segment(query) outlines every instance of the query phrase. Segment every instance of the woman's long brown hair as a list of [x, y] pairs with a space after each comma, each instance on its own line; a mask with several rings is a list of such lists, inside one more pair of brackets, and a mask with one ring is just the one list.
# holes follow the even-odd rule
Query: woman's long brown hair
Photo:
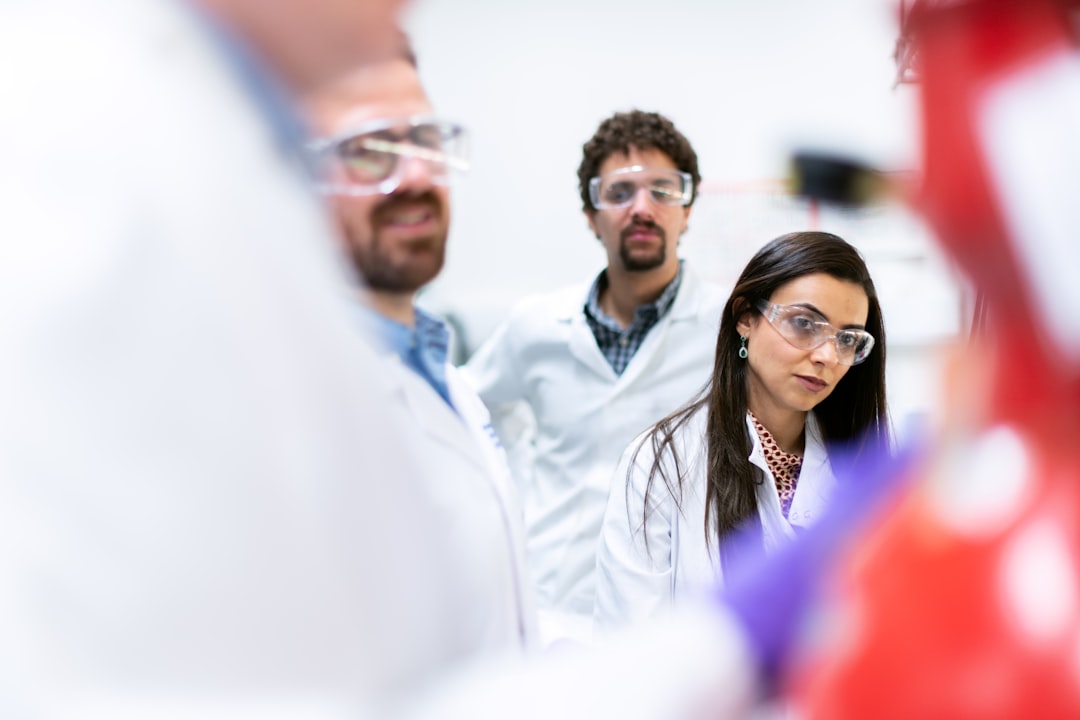
[[[795, 232], [773, 239], [753, 256], [736, 282], [720, 321], [712, 379], [692, 401], [654, 425], [635, 450], [630, 468], [646, 443], [650, 443], [653, 455], [646, 488], [643, 522], [648, 522], [650, 494], [658, 477], [680, 507], [687, 459], [678, 457], [675, 439], [678, 432], [698, 410], [707, 412], [706, 539], [720, 541], [745, 520], [757, 517], [756, 484], [761, 481], [749, 458], [753, 446], [745, 421], [748, 408], [747, 363], [737, 356], [741, 342], [736, 322], [746, 313], [760, 315], [756, 307], [759, 300], [768, 300], [780, 286], [807, 274], [822, 273], [860, 285], [870, 301], [865, 329], [877, 340], [867, 360], [850, 368], [831, 394], [813, 410], [826, 444], [855, 443], [857, 448], [872, 446], [888, 447], [889, 437], [885, 384], [886, 340], [879, 302], [866, 263], [855, 248], [839, 237], [825, 232]], [[665, 468], [665, 459], [671, 459], [672, 477]]]

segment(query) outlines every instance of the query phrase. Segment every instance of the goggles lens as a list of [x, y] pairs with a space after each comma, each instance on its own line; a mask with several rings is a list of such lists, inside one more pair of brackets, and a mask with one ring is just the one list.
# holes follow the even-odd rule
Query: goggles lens
[[467, 171], [465, 130], [459, 125], [426, 118], [410, 119], [380, 121], [328, 139], [316, 141], [311, 148], [318, 162], [322, 192], [356, 195], [385, 194], [392, 192], [400, 182], [406, 158], [425, 161], [434, 184], [448, 184], [450, 170]]
[[591, 179], [589, 185], [590, 199], [595, 209], [614, 209], [627, 207], [632, 204], [640, 191], [644, 189], [651, 201], [657, 204], [671, 206], [688, 206], [693, 198], [693, 185], [692, 178], [688, 173], [666, 168], [652, 168], [640, 166], [630, 166]]
[[871, 334], [861, 329], [838, 329], [823, 319], [818, 313], [800, 306], [782, 305], [761, 301], [757, 306], [763, 315], [782, 337], [795, 347], [806, 350], [815, 349], [831, 339], [834, 343], [838, 362], [845, 365], [855, 365], [864, 361], [873, 349], [875, 341]]

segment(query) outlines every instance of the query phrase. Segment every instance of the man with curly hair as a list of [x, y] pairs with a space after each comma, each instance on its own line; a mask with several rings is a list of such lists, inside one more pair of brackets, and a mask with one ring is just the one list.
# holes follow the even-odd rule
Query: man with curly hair
[[724, 292], [700, 280], [677, 254], [679, 239], [685, 231], [700, 178], [695, 150], [669, 119], [655, 112], [618, 112], [603, 122], [585, 145], [578, 175], [583, 208], [589, 227], [604, 247], [608, 264], [589, 285], [563, 289], [523, 301], [468, 362], [465, 371], [490, 409], [505, 442], [510, 440], [510, 423], [525, 420], [532, 433], [524, 443], [526, 460], [515, 465], [525, 511], [530, 567], [537, 587], [541, 641], [546, 644], [562, 638], [585, 641], [591, 637], [596, 546], [610, 484], [626, 480], [611, 477], [621, 453], [637, 434], [688, 400], [708, 380]]

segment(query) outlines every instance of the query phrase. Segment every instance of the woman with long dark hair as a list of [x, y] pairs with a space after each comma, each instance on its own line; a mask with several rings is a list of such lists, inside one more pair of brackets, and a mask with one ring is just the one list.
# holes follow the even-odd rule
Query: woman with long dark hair
[[864, 261], [856, 249], [838, 236], [822, 232], [795, 232], [774, 239], [755, 254], [739, 277], [727, 302], [720, 325], [712, 380], [694, 400], [652, 427], [628, 447], [615, 474], [600, 539], [595, 617], [599, 629], [627, 623], [661, 612], [679, 598], [716, 585], [722, 577], [723, 560], [734, 548], [725, 543], [736, 529], [750, 526], [768, 551], [816, 520], [836, 483], [828, 455], [842, 444], [854, 453], [867, 446], [889, 446], [885, 382], [885, 333], [876, 291]]

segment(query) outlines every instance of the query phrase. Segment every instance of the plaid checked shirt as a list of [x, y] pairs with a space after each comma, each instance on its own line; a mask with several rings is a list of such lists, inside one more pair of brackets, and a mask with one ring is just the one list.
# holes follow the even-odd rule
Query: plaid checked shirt
[[648, 333], [671, 308], [681, 283], [683, 265], [681, 260], [677, 274], [655, 301], [636, 308], [633, 321], [626, 329], [621, 328], [618, 323], [601, 309], [599, 302], [599, 294], [607, 285], [606, 270], [601, 271], [591, 288], [584, 309], [585, 315], [599, 348], [617, 375], [621, 375], [641, 345]]

